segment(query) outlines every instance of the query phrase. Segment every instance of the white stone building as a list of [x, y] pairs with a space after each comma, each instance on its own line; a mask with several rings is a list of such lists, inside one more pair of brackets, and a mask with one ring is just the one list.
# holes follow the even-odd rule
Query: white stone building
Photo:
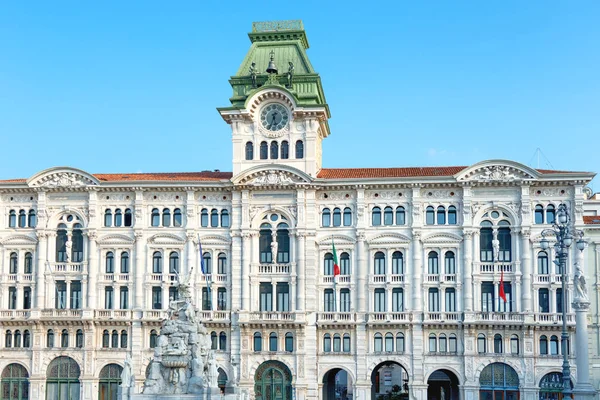
[[[94, 174], [68, 167], [51, 168], [29, 178], [0, 181], [0, 344], [1, 398], [29, 398], [114, 399], [125, 354], [131, 354], [138, 391], [178, 273], [193, 271], [196, 304], [214, 341], [224, 389], [259, 399], [374, 399], [389, 392], [396, 398], [433, 399], [558, 399], [556, 377], [561, 371], [560, 339], [562, 296], [559, 271], [552, 263], [554, 255], [540, 249], [540, 233], [554, 218], [557, 205], [568, 204], [576, 227], [585, 228], [593, 240], [585, 257], [572, 251], [569, 271], [576, 260], [595, 267], [586, 268], [593, 307], [590, 331], [591, 361], [595, 388], [600, 384], [598, 313], [599, 236], [591, 218], [583, 216], [587, 185], [594, 173], [537, 170], [509, 160], [488, 160], [470, 166], [397, 168], [330, 169], [321, 167], [321, 142], [329, 136], [329, 111], [320, 79], [307, 58], [308, 40], [299, 22], [273, 24], [256, 24], [250, 36], [252, 46], [231, 83], [234, 91], [230, 106], [218, 110], [232, 129], [233, 172], [130, 174]], [[573, 382], [576, 382], [575, 351], [571, 350]], [[340, 275], [334, 277], [334, 243]], [[575, 327], [567, 304], [571, 334]], [[507, 301], [500, 300], [501, 280]], [[276, 64], [287, 67], [275, 74]]]

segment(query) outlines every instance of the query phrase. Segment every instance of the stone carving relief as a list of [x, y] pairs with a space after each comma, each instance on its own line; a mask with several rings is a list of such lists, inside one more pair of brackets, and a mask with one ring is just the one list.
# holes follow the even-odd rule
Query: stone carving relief
[[533, 350], [532, 346], [532, 342], [530, 341], [526, 341], [525, 346], [526, 351], [527, 353], [531, 353]]
[[354, 198], [354, 194], [347, 192], [323, 192], [319, 194], [319, 199], [324, 200], [330, 200], [334, 201], [345, 200], [349, 200]]
[[102, 194], [98, 197], [103, 201], [101, 202], [107, 202], [111, 203], [118, 202], [133, 202], [134, 197], [132, 194], [122, 193], [100, 193]]
[[571, 188], [556, 188], [552, 187], [544, 188], [531, 187], [530, 190], [530, 195], [538, 197], [562, 197], [567, 196], [571, 194]]
[[204, 203], [205, 202], [215, 202], [226, 201], [223, 197], [227, 195], [223, 193], [199, 193], [196, 199]]
[[401, 191], [371, 191], [367, 192], [366, 197], [372, 199], [383, 199], [385, 200], [403, 198], [404, 196], [403, 192], [401, 197], [400, 195]]
[[261, 173], [255, 177], [248, 183], [252, 184], [250, 185], [259, 186], [282, 185], [283, 186], [296, 183], [291, 176], [283, 172], [270, 170], [271, 171], [265, 171]]
[[265, 207], [261, 206], [252, 206], [249, 208], [249, 212], [250, 220], [251, 220], [260, 212], [261, 212], [266, 209]]
[[289, 206], [288, 205], [287, 210], [293, 218], [296, 218], [297, 216], [297, 207], [295, 206]]
[[420, 192], [422, 197], [435, 198], [437, 199], [442, 198], [447, 198], [452, 197], [456, 194], [454, 190], [450, 190], [434, 189], [436, 190], [428, 189], [424, 189]]
[[8, 195], [3, 195], [2, 197], [2, 201], [8, 203], [30, 203], [35, 200], [36, 196], [31, 194], [27, 195], [10, 194]]
[[420, 217], [421, 209], [421, 204], [416, 203], [418, 204], [413, 204], [412, 207], [413, 216], [416, 217]]
[[30, 183], [30, 186], [35, 187], [39, 187], [52, 189], [57, 188], [64, 188], [68, 189], [81, 188], [88, 186], [96, 185], [96, 183], [89, 179], [79, 174], [72, 172], [56, 172], [44, 176]]
[[163, 202], [182, 202], [184, 197], [182, 194], [167, 192], [149, 192], [144, 194], [145, 200], [150, 201], [154, 201], [152, 200]]
[[533, 361], [530, 357], [525, 360], [525, 368], [526, 374], [525, 379], [526, 377], [526, 382], [531, 383], [535, 382], [534, 381], [534, 377], [533, 372], [534, 372]]
[[513, 168], [508, 166], [503, 166], [498, 165], [494, 166], [490, 166], [481, 168], [476, 170], [467, 180], [478, 182], [508, 182], [519, 181], [523, 179], [534, 178], [530, 176], [525, 176], [519, 171]]

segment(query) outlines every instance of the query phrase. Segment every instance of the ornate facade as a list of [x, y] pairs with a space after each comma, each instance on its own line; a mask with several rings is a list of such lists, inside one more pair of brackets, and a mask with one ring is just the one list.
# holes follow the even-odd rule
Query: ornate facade
[[[0, 264], [0, 366], [3, 388], [24, 398], [50, 398], [114, 399], [125, 355], [131, 355], [136, 390], [140, 390], [170, 298], [176, 296], [177, 274], [192, 272], [192, 297], [209, 332], [219, 367], [219, 383], [223, 390], [251, 399], [373, 399], [382, 394], [418, 399], [491, 399], [501, 392], [504, 399], [557, 399], [556, 374], [561, 372], [560, 337], [563, 297], [570, 298], [573, 287], [563, 294], [553, 253], [540, 248], [541, 231], [554, 220], [559, 203], [569, 206], [576, 227], [594, 230], [584, 223], [585, 186], [594, 177], [594, 173], [539, 170], [508, 160], [488, 160], [470, 166], [405, 168], [330, 169], [322, 167], [321, 142], [329, 136], [329, 111], [321, 81], [307, 57], [308, 40], [300, 22], [256, 24], [250, 36], [252, 45], [232, 83], [231, 105], [218, 110], [232, 130], [233, 172], [130, 174], [93, 174], [72, 168], [51, 168], [30, 178], [0, 181]], [[598, 307], [592, 316], [591, 364], [598, 363]], [[598, 266], [597, 243], [591, 256], [571, 252], [570, 272], [576, 262]], [[574, 318], [567, 304], [569, 330], [574, 336]], [[591, 367], [596, 388], [600, 382], [600, 371]], [[592, 300], [597, 302], [599, 288], [590, 286]], [[587, 269], [588, 282], [595, 282], [592, 269]], [[572, 364], [577, 356], [569, 345]]]

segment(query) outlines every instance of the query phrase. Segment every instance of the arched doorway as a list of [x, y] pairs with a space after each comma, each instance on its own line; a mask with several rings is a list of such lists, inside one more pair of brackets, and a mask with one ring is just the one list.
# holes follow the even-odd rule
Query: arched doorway
[[223, 369], [222, 368], [218, 368], [218, 377], [217, 382], [222, 394], [225, 394], [226, 387], [228, 379], [227, 375]]
[[280, 361], [267, 361], [259, 366], [255, 374], [255, 400], [292, 400], [292, 376], [288, 367]]
[[485, 367], [480, 374], [480, 400], [519, 400], [519, 379], [518, 375], [514, 369], [508, 365], [503, 363], [492, 363]]
[[409, 398], [409, 389], [408, 385], [409, 381], [408, 373], [404, 367], [398, 363], [393, 361], [385, 361], [376, 366], [373, 371], [371, 377], [372, 386], [371, 393], [371, 399], [376, 399], [381, 395], [390, 395], [391, 400], [403, 400]]
[[63, 356], [56, 358], [50, 362], [47, 371], [46, 400], [64, 399], [75, 400], [80, 400], [80, 384], [79, 380], [80, 374], [80, 368], [76, 361], [69, 357]]
[[121, 375], [123, 368], [116, 364], [109, 364], [104, 366], [100, 372], [99, 378], [98, 395], [98, 400], [117, 400], [118, 387], [121, 383]]
[[5, 400], [3, 399], [20, 400], [29, 399], [29, 383], [27, 370], [21, 364], [12, 363], [5, 367], [2, 372], [1, 381], [1, 386], [0, 399]]
[[[563, 396], [562, 392], [563, 388], [563, 377], [562, 373], [556, 372], [552, 372], [547, 374], [541, 379], [540, 383], [539, 400], [563, 400]], [[570, 385], [573, 390], [573, 384], [571, 380]]]
[[457, 377], [452, 371], [441, 369], [433, 372], [427, 380], [428, 385], [427, 400], [459, 400], [459, 390], [458, 388], [459, 382]]
[[353, 385], [351, 376], [344, 370], [340, 368], [334, 368], [325, 373], [323, 377], [323, 400], [348, 400], [353, 398]]

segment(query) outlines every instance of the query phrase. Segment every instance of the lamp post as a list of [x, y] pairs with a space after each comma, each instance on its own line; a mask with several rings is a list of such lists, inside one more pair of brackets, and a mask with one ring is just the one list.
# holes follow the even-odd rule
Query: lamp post
[[[585, 247], [586, 243], [583, 239], [583, 231], [577, 230], [570, 226], [570, 216], [566, 204], [559, 204], [556, 215], [551, 228], [542, 231], [541, 248], [547, 250], [550, 246], [549, 240], [546, 238], [553, 235], [556, 240], [554, 247], [561, 273], [562, 293], [562, 323], [561, 346], [563, 357], [562, 374], [563, 372], [563, 398], [570, 398], [572, 393], [570, 379], [570, 366], [567, 351], [568, 334], [567, 327], [567, 275], [566, 268], [569, 248], [575, 240], [578, 251], [583, 251]], [[575, 328], [587, 330], [587, 326]]]

